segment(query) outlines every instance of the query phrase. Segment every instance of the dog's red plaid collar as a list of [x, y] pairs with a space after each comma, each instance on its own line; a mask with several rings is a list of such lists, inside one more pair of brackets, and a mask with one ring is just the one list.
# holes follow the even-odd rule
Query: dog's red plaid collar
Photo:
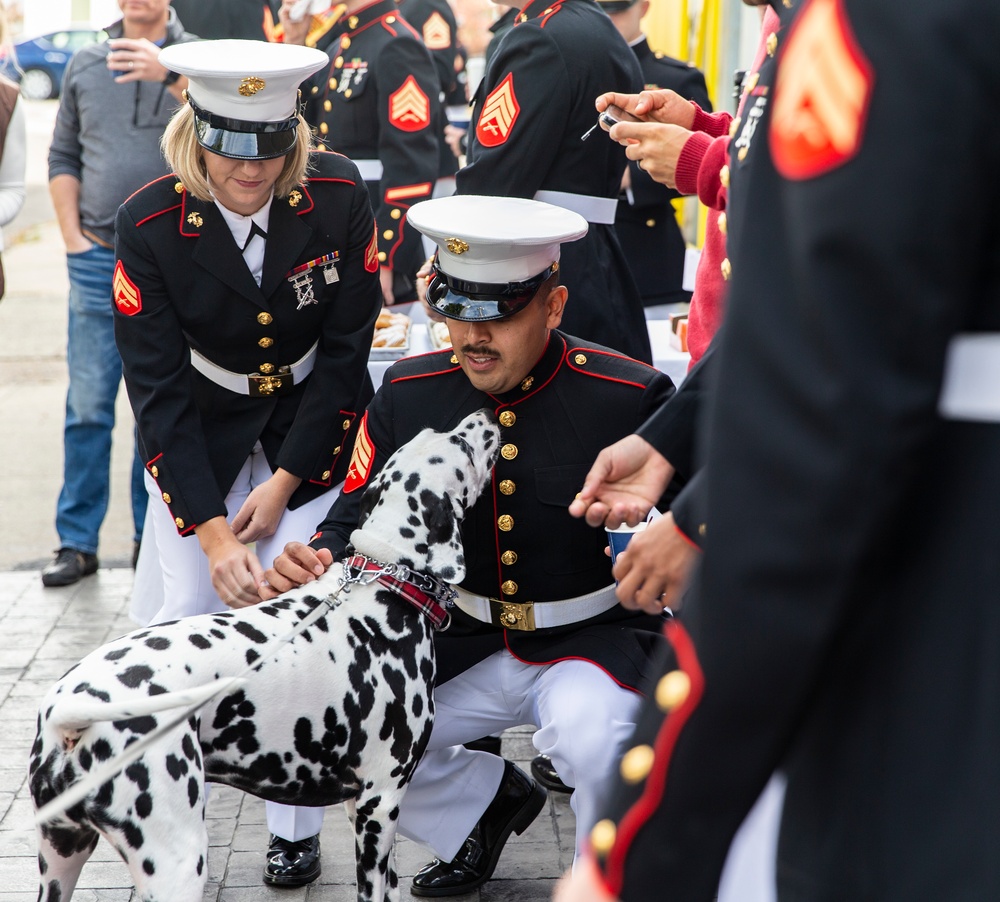
[[[354, 554], [344, 559], [343, 565], [347, 571], [354, 571], [353, 575], [358, 576], [366, 572], [376, 574], [372, 581], [377, 582], [411, 604], [427, 616], [437, 630], [446, 629], [450, 621], [450, 614], [443, 606], [441, 599], [450, 600], [454, 593], [450, 586], [430, 576], [412, 571], [408, 568], [397, 565], [390, 565], [370, 559], [361, 554]], [[422, 585], [418, 585], [414, 580], [419, 580]]]

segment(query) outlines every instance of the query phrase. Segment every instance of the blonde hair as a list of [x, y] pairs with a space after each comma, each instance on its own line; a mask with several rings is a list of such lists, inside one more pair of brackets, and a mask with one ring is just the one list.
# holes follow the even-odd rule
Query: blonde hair
[[[177, 174], [187, 191], [199, 200], [210, 202], [212, 197], [204, 162], [204, 154], [209, 152], [198, 143], [194, 123], [194, 111], [188, 103], [175, 112], [167, 126], [161, 139], [161, 147], [168, 166]], [[295, 146], [285, 155], [283, 167], [274, 187], [276, 197], [287, 197], [294, 188], [306, 184], [310, 160], [309, 155], [313, 145], [310, 127], [299, 113]]]

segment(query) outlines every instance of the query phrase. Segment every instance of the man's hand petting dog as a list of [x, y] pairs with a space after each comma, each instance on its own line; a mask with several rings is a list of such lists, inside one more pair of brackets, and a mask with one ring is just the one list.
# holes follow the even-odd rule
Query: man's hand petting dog
[[289, 542], [279, 556], [274, 559], [272, 567], [265, 571], [263, 580], [258, 589], [260, 598], [265, 601], [270, 600], [285, 592], [315, 580], [325, 572], [333, 562], [333, 556], [329, 549], [316, 550], [307, 545], [297, 542]]

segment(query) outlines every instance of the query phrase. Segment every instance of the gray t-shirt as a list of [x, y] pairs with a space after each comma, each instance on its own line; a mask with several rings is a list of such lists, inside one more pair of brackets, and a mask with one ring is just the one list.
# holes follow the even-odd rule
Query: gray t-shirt
[[[80, 49], [73, 57], [66, 71], [48, 160], [50, 181], [55, 175], [66, 174], [76, 177], [81, 183], [79, 203], [82, 229], [113, 246], [115, 214], [122, 202], [138, 189], [168, 172], [158, 143], [166, 125], [179, 103], [163, 84], [150, 82], [118, 83], [105, 63], [110, 47], [106, 41]], [[185, 31], [171, 9], [165, 45], [198, 39]], [[107, 28], [110, 38], [122, 37], [121, 22]]]

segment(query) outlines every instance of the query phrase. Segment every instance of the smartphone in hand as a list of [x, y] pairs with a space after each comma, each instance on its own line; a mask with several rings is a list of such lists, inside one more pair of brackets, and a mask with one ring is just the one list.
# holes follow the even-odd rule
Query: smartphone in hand
[[598, 122], [605, 131], [610, 131], [611, 127], [616, 124], [623, 121], [636, 122], [643, 121], [634, 115], [613, 104], [607, 107], [599, 116]]

